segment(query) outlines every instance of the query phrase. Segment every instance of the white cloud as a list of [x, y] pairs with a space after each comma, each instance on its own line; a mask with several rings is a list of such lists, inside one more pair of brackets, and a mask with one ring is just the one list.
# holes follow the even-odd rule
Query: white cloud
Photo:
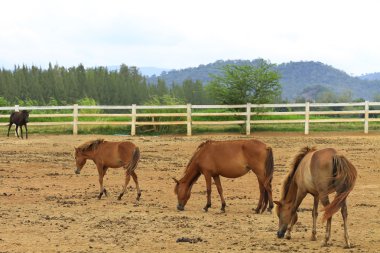
[[380, 9], [380, 2], [373, 0], [356, 1], [352, 0], [309, 0], [268, 0], [264, 1], [244, 0], [229, 1], [225, 0], [200, 0], [184, 1], [164, 0], [159, 1], [151, 0], [128, 1], [118, 0], [102, 1], [98, 0], [80, 1], [67, 0], [45, 1], [14, 0], [2, 2], [2, 15], [0, 15], [0, 66], [11, 68], [16, 64], [33, 64], [45, 66], [50, 62], [71, 66], [82, 63], [86, 66], [103, 65], [118, 65], [122, 63], [139, 66], [153, 66], [169, 68], [182, 68], [204, 64], [220, 59], [254, 59], [260, 57], [276, 63], [304, 60], [320, 61], [341, 69], [349, 73], [358, 74], [380, 71], [380, 36], [377, 31], [380, 18], [376, 11]]

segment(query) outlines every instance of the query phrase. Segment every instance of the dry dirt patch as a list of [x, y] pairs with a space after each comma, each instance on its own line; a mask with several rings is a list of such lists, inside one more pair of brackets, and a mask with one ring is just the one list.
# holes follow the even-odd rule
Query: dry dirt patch
[[[273, 148], [275, 158], [274, 199], [278, 199], [282, 180], [294, 155], [306, 144], [321, 148], [333, 147], [345, 154], [357, 167], [359, 176], [354, 190], [348, 198], [349, 230], [354, 249], [343, 249], [344, 243], [342, 223], [340, 212], [333, 217], [331, 246], [322, 248], [321, 243], [324, 233], [324, 226], [318, 221], [318, 241], [310, 242], [312, 198], [307, 196], [299, 209], [299, 223], [295, 227], [292, 241], [276, 239], [277, 217], [273, 214], [256, 215], [252, 210], [258, 202], [258, 188], [255, 175], [249, 174], [237, 179], [221, 179], [227, 203], [226, 213], [220, 213], [220, 201], [214, 185], [212, 195], [212, 207], [207, 214], [201, 210], [206, 201], [204, 178], [200, 178], [194, 187], [185, 212], [176, 211], [176, 197], [173, 191], [174, 183], [170, 177], [179, 178], [196, 147], [204, 140], [244, 139], [249, 137], [238, 135], [171, 136], [157, 137], [42, 135], [30, 135], [28, 140], [0, 137], [0, 252], [162, 252], [380, 252], [380, 246], [380, 157], [380, 136], [357, 134], [314, 134], [307, 136], [296, 134], [264, 133], [251, 136], [265, 142]], [[88, 161], [80, 176], [74, 174], [75, 163], [73, 157], [74, 146], [96, 138], [103, 138], [107, 140], [129, 140], [137, 144], [141, 151], [141, 161], [137, 170], [143, 195], [139, 202], [135, 202], [136, 192], [132, 181], [128, 192], [120, 202], [116, 200], [123, 181], [121, 169], [111, 169], [105, 179], [105, 185], [110, 192], [109, 196], [100, 200], [96, 198], [98, 190], [97, 172], [93, 163]]]

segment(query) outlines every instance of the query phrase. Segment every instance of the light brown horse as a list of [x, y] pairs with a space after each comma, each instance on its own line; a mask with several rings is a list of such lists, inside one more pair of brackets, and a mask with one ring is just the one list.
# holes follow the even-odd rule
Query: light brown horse
[[124, 194], [131, 177], [131, 175], [136, 185], [137, 191], [137, 200], [140, 200], [141, 193], [138, 182], [137, 176], [135, 172], [140, 156], [139, 148], [132, 143], [127, 141], [123, 142], [109, 142], [102, 139], [87, 142], [75, 149], [76, 168], [75, 173], [78, 175], [88, 159], [93, 160], [98, 170], [100, 188], [100, 192], [98, 196], [99, 200], [103, 194], [107, 195], [107, 191], [103, 186], [103, 179], [108, 168], [116, 168], [123, 167], [125, 170], [125, 182], [122, 190], [118, 198], [119, 201]]
[[272, 149], [265, 144], [257, 140], [210, 141], [210, 140], [199, 145], [188, 164], [183, 177], [179, 180], [174, 179], [176, 183], [175, 189], [178, 199], [177, 209], [182, 211], [190, 197], [192, 187], [202, 173], [205, 176], [207, 193], [207, 203], [204, 209], [206, 213], [211, 206], [211, 179], [213, 178], [220, 196], [222, 205], [221, 209], [224, 213], [226, 204], [220, 180], [220, 176], [231, 178], [237, 178], [242, 176], [251, 171], [256, 174], [258, 180], [260, 192], [260, 197], [257, 208], [255, 209], [256, 213], [263, 212], [269, 204], [268, 211], [273, 208], [272, 193], [272, 188], [271, 183], [273, 175], [273, 158]]
[[[313, 219], [313, 224], [311, 240], [316, 240], [316, 221], [318, 214], [318, 204], [320, 200], [324, 208], [324, 214], [323, 221], [327, 221], [326, 232], [324, 242], [325, 247], [330, 239], [331, 229], [331, 222], [333, 214], [341, 209], [344, 225], [344, 235], [346, 243], [346, 247], [351, 247], [347, 229], [347, 211], [346, 198], [352, 190], [356, 181], [357, 173], [355, 168], [343, 155], [339, 155], [335, 149], [331, 148], [322, 149], [317, 151], [315, 148], [304, 147], [294, 159], [292, 168], [286, 178], [283, 184], [282, 196], [280, 201], [274, 201], [277, 205], [276, 211], [279, 218], [279, 229], [276, 236], [283, 238], [287, 229], [286, 239], [290, 239], [292, 226], [297, 222], [297, 210], [302, 201], [308, 193], [314, 196], [314, 205], [312, 213]], [[330, 204], [328, 194], [335, 192], [337, 193], [334, 199]]]

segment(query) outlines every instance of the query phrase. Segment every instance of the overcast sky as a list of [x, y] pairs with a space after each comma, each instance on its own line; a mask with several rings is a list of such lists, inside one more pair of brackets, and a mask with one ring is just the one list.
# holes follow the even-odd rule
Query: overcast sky
[[380, 1], [376, 0], [228, 0], [88, 0], [14, 0], [1, 2], [0, 21], [0, 67], [12, 70], [14, 65], [26, 64], [47, 67], [49, 62], [67, 67], [76, 66], [81, 63], [86, 67], [119, 65], [123, 63], [130, 66], [145, 67], [150, 66], [179, 69], [211, 63], [217, 60], [262, 58], [276, 64], [292, 61], [319, 61], [355, 75], [380, 71]]

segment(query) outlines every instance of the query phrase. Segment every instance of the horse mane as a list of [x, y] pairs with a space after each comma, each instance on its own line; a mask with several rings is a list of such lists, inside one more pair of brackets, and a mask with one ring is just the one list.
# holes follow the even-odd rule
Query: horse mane
[[289, 172], [284, 181], [283, 186], [282, 192], [281, 199], [284, 199], [286, 196], [289, 190], [291, 183], [291, 182], [300, 163], [305, 156], [310, 152], [318, 150], [315, 148], [317, 147], [311, 147], [307, 146], [303, 148], [299, 151], [299, 152], [294, 158], [293, 163], [292, 161], [292, 166]]
[[83, 152], [86, 151], [92, 150], [92, 151], [96, 149], [99, 145], [99, 144], [104, 143], [104, 139], [97, 139], [95, 140], [89, 141], [79, 146], [78, 149]]

